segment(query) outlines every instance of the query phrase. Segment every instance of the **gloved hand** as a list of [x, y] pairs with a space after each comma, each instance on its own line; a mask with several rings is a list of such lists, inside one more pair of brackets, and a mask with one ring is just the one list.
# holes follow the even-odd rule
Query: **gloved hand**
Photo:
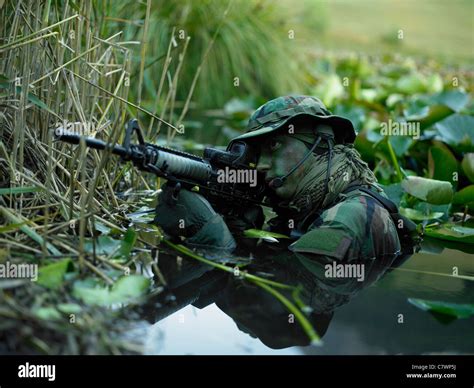
[[186, 238], [184, 242], [187, 245], [205, 250], [220, 251], [229, 253], [235, 249], [236, 243], [222, 217], [216, 213], [207, 200], [200, 194], [183, 189], [178, 191], [174, 188], [165, 183], [158, 198], [158, 203], [156, 210], [155, 223], [163, 229], [168, 235], [176, 237], [181, 236]]

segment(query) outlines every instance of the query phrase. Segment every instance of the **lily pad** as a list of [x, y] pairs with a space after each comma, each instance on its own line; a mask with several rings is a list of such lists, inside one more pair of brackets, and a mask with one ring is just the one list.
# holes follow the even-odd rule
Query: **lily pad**
[[412, 220], [417, 221], [421, 221], [434, 219], [438, 219], [444, 216], [444, 212], [431, 212], [427, 214], [424, 212], [415, 209], [407, 208], [400, 207], [400, 213], [404, 216]]
[[[454, 112], [452, 109], [444, 105], [430, 105], [429, 108], [429, 113], [424, 117], [420, 119], [414, 120], [419, 121], [421, 130], [424, 130], [441, 121], [447, 117], [451, 116]], [[411, 119], [408, 121], [413, 121]]]
[[[129, 228], [121, 240], [112, 238], [106, 235], [100, 236], [95, 239], [95, 254], [100, 255], [110, 256], [116, 259], [128, 259], [132, 249], [136, 241], [136, 234], [135, 229]], [[94, 248], [93, 241], [89, 239], [84, 245], [85, 251], [91, 254], [94, 254]]]
[[73, 262], [69, 259], [64, 259], [53, 263], [39, 268], [38, 272], [38, 276], [37, 283], [47, 288], [54, 289], [58, 289], [63, 283], [64, 276], [68, 270], [69, 271], [73, 269]]
[[340, 78], [337, 74], [330, 74], [320, 83], [316, 87], [313, 94], [319, 96], [326, 106], [333, 106], [335, 101], [343, 97], [345, 91]]
[[412, 137], [406, 136], [392, 136], [389, 140], [395, 152], [396, 156], [401, 157], [406, 153], [412, 144], [413, 144], [414, 140]]
[[459, 112], [466, 106], [469, 101], [469, 95], [465, 92], [458, 90], [449, 90], [430, 96], [430, 102], [447, 106], [455, 112]]
[[455, 194], [453, 198], [453, 204], [460, 205], [465, 205], [471, 208], [474, 208], [474, 185], [471, 185], [464, 188]]
[[432, 204], [445, 204], [451, 202], [453, 195], [452, 185], [448, 182], [413, 176], [409, 176], [403, 180], [401, 184], [404, 190], [413, 196]]
[[469, 115], [455, 114], [435, 124], [435, 128], [437, 132], [436, 138], [444, 142], [459, 151], [464, 152], [474, 152], [474, 117]]
[[443, 144], [441, 143], [434, 146], [429, 149], [428, 157], [429, 177], [436, 180], [447, 181], [453, 184], [453, 185], [457, 184], [457, 180], [454, 180], [455, 174], [458, 170], [458, 163], [456, 159], [450, 150]]
[[413, 73], [408, 75], [401, 77], [396, 83], [395, 87], [398, 92], [410, 95], [417, 93], [421, 93], [427, 91], [427, 83], [425, 79], [421, 74], [417, 73]]
[[430, 237], [470, 244], [474, 244], [474, 228], [469, 227], [458, 224], [450, 223], [446, 223], [448, 224], [439, 225], [426, 228], [424, 233]]
[[114, 304], [131, 302], [130, 301], [143, 295], [150, 285], [150, 280], [140, 275], [129, 275], [119, 279], [111, 289], [104, 287], [91, 287], [91, 282], [82, 281], [78, 281], [74, 284], [73, 295], [87, 304], [94, 305], [109, 306]]
[[401, 200], [404, 193], [400, 183], [394, 183], [396, 184], [385, 185], [381, 185], [384, 191], [387, 195], [391, 201], [392, 200], [398, 207], [400, 204]]
[[406, 120], [414, 121], [415, 120], [419, 120], [424, 118], [428, 116], [430, 111], [430, 106], [425, 103], [424, 101], [416, 100], [415, 101], [411, 101], [408, 105], [403, 111], [404, 116]]
[[440, 75], [436, 73], [429, 75], [426, 80], [427, 90], [430, 93], [437, 93], [442, 91], [443, 87], [443, 81]]
[[468, 318], [474, 315], [474, 304], [461, 304], [438, 301], [427, 300], [411, 298], [408, 298], [408, 302], [424, 311], [426, 311], [434, 315], [436, 319], [440, 320], [443, 323], [448, 323], [454, 320], [459, 319], [463, 319]]
[[342, 116], [348, 118], [353, 124], [355, 128], [360, 128], [366, 123], [369, 118], [366, 118], [365, 110], [358, 106], [338, 104], [334, 109], [334, 114]]
[[474, 244], [464, 244], [456, 241], [452, 241], [440, 239], [429, 237], [425, 233], [421, 246], [421, 252], [425, 251], [426, 252], [434, 254], [439, 254], [446, 248], [456, 250], [470, 254], [474, 254]]
[[[105, 235], [106, 236], [99, 236], [95, 241], [95, 254], [98, 255], [107, 255], [107, 256], [111, 255], [119, 250], [121, 244], [120, 240], [117, 240]], [[93, 242], [94, 241], [90, 240], [84, 243], [84, 247], [85, 251], [92, 254], [94, 251], [94, 247]]]
[[474, 153], [466, 153], [463, 158], [462, 163], [462, 167], [464, 172], [469, 179], [471, 183], [474, 183]]

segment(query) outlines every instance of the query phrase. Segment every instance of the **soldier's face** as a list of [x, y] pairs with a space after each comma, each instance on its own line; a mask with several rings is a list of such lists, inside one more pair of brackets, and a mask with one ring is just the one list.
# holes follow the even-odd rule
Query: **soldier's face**
[[[275, 178], [284, 176], [301, 160], [308, 150], [306, 146], [300, 141], [289, 136], [283, 136], [279, 135], [271, 138], [266, 138], [261, 146], [260, 156], [257, 165], [257, 170], [265, 174], [265, 181], [268, 184]], [[275, 192], [277, 196], [283, 199], [291, 199], [295, 193], [298, 184], [305, 175], [309, 167], [308, 160], [293, 173], [286, 179], [281, 187], [277, 188], [272, 188]]]

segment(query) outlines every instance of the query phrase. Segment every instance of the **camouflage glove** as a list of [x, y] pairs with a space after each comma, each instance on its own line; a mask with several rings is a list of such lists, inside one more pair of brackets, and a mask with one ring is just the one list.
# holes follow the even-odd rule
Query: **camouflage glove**
[[235, 249], [236, 244], [227, 226], [221, 216], [217, 214], [207, 200], [199, 194], [183, 189], [176, 193], [173, 187], [166, 184], [162, 187], [162, 191], [158, 198], [158, 203], [156, 210], [155, 223], [159, 226], [169, 235], [175, 237], [181, 236], [185, 237], [184, 243], [194, 248], [198, 248], [204, 250], [227, 252], [229, 253]]

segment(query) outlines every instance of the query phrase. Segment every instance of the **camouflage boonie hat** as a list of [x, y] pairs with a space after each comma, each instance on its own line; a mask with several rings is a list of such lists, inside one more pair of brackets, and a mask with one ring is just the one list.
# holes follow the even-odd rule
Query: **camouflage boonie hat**
[[283, 126], [291, 119], [297, 116], [307, 115], [319, 121], [332, 127], [335, 135], [335, 141], [340, 144], [349, 143], [353, 143], [357, 134], [350, 120], [340, 116], [332, 115], [331, 113], [319, 99], [311, 96], [298, 95], [278, 97], [264, 104], [255, 111], [250, 118], [246, 129], [247, 132], [233, 139], [232, 141], [252, 138], [273, 132]]

